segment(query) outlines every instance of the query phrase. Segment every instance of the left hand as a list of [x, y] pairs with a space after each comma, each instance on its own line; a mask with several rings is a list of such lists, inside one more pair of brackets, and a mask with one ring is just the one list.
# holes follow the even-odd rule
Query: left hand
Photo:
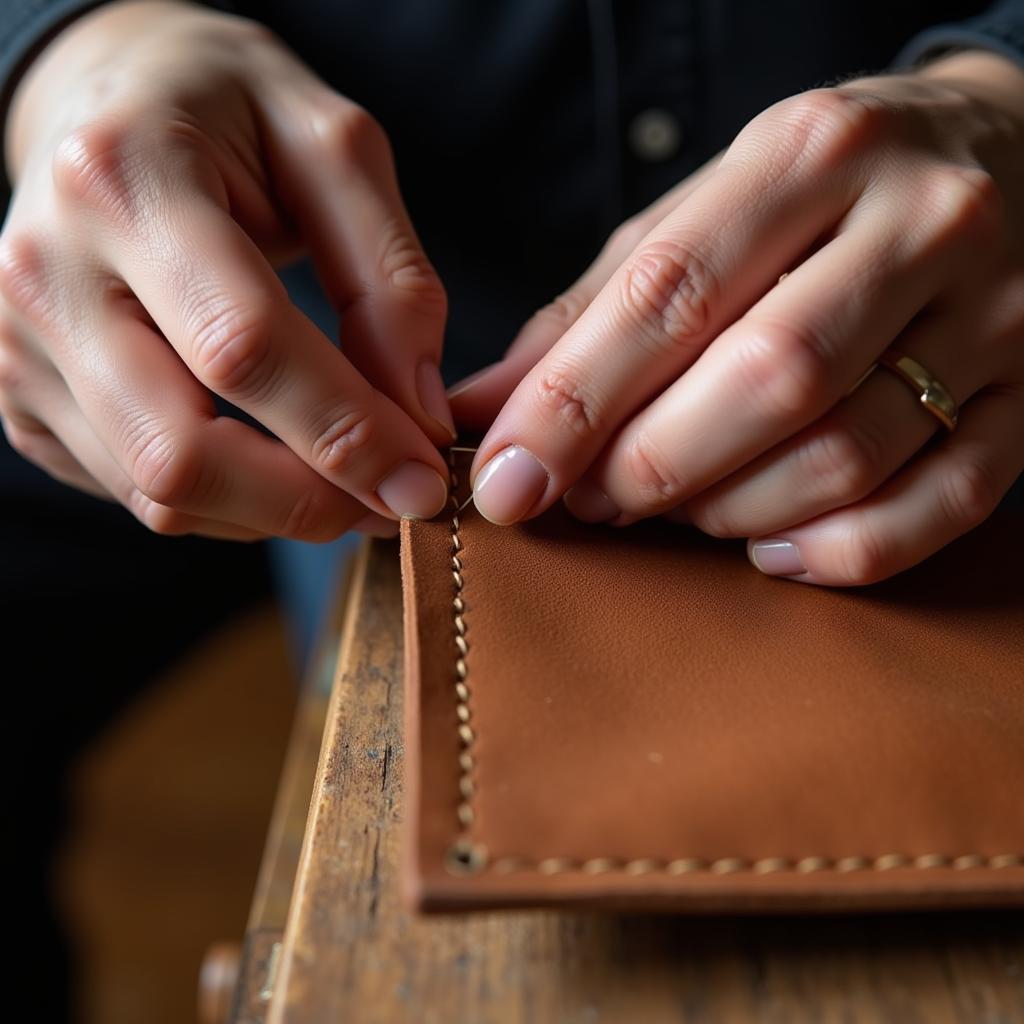
[[[1002, 57], [970, 51], [946, 58], [917, 72], [858, 80], [783, 100], [750, 121], [722, 157], [618, 230], [594, 265], [566, 295], [527, 324], [503, 361], [451, 392], [456, 419], [480, 424], [502, 406], [479, 448], [470, 474], [478, 509], [503, 525], [536, 516], [561, 496], [579, 518], [622, 525], [665, 512], [718, 537], [749, 537], [748, 550], [760, 570], [815, 584], [852, 585], [883, 579], [922, 560], [987, 517], [1024, 468], [1024, 73]], [[927, 444], [941, 426], [904, 380], [881, 366], [857, 384], [889, 347], [914, 358], [946, 386], [963, 410], [955, 432]]]

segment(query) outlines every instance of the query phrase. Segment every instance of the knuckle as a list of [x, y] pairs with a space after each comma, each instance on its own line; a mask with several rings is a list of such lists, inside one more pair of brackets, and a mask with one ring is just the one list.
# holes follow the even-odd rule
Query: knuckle
[[206, 302], [189, 320], [187, 328], [192, 339], [192, 350], [196, 371], [206, 385], [220, 394], [245, 400], [267, 399], [278, 377], [278, 367], [274, 355], [272, 327], [274, 314], [271, 303], [262, 300], [242, 304], [229, 300], [218, 299]]
[[788, 136], [797, 161], [808, 163], [820, 171], [825, 172], [839, 168], [854, 155], [885, 138], [893, 122], [893, 110], [878, 98], [858, 91], [841, 88], [818, 88], [780, 102], [774, 110]]
[[129, 215], [131, 211], [131, 188], [124, 131], [104, 122], [96, 122], [76, 129], [62, 139], [55, 149], [52, 160], [52, 171], [54, 187], [58, 195], [117, 217]]
[[153, 533], [164, 536], [180, 536], [191, 532], [191, 519], [175, 510], [159, 503], [135, 489], [129, 500], [129, 507], [138, 520]]
[[707, 500], [691, 499], [687, 504], [687, 512], [694, 525], [704, 533], [710, 536], [718, 538], [729, 538], [742, 536], [749, 532], [741, 528], [728, 514], [724, 506], [726, 502], [719, 500]]
[[383, 279], [390, 288], [424, 314], [443, 319], [447, 312], [447, 298], [445, 290], [437, 273], [422, 248], [406, 226], [396, 224], [384, 232], [380, 261], [380, 268]]
[[586, 297], [575, 288], [571, 288], [558, 296], [539, 310], [534, 315], [535, 319], [546, 323], [563, 333], [579, 319], [588, 304]]
[[327, 421], [328, 425], [318, 431], [311, 450], [311, 462], [319, 470], [334, 474], [342, 474], [351, 470], [354, 462], [370, 447], [377, 432], [376, 418], [366, 406], [354, 406], [334, 413]]
[[595, 399], [575, 375], [558, 369], [550, 369], [537, 378], [536, 394], [542, 408], [554, 417], [559, 424], [566, 426], [576, 434], [584, 437], [602, 434], [602, 419]]
[[140, 444], [130, 457], [130, 476], [135, 488], [144, 496], [157, 504], [171, 508], [192, 507], [201, 502], [205, 472], [205, 460], [199, 447], [196, 443], [167, 432], [155, 431]]
[[833, 426], [816, 435], [800, 453], [804, 478], [813, 481], [815, 490], [847, 503], [860, 499], [874, 488], [882, 476], [886, 448], [884, 436], [873, 424], [862, 422]]
[[632, 514], [647, 515], [656, 513], [678, 504], [687, 497], [688, 486], [673, 466], [672, 460], [644, 433], [638, 433], [624, 451], [624, 469], [629, 485], [626, 489], [631, 497], [622, 510]]
[[994, 177], [982, 168], [945, 168], [931, 187], [932, 201], [941, 222], [955, 234], [994, 236], [998, 233], [1003, 218], [1004, 202], [1001, 190]]
[[855, 524], [838, 537], [833, 548], [837, 575], [845, 583], [851, 585], [863, 585], [879, 581], [891, 575], [894, 562], [892, 542], [886, 542], [876, 529], [871, 526], [866, 517], [861, 516]]
[[605, 252], [620, 254], [623, 258], [638, 246], [647, 233], [646, 226], [637, 216], [624, 221], [612, 232], [607, 241], [604, 250]]
[[49, 308], [49, 278], [43, 246], [37, 238], [28, 233], [16, 233], [7, 231], [0, 241], [0, 295], [11, 308], [25, 315], [37, 318]]
[[380, 123], [362, 107], [340, 97], [332, 95], [313, 115], [310, 127], [315, 142], [330, 155], [344, 163], [377, 165], [383, 160], [390, 160], [390, 144], [386, 133]]
[[326, 518], [322, 502], [314, 489], [310, 488], [302, 493], [290, 508], [282, 523], [279, 534], [285, 537], [303, 540], [331, 539], [325, 532]]
[[24, 391], [26, 383], [26, 365], [16, 348], [5, 343], [4, 339], [0, 336], [0, 395], [9, 396], [14, 396]]
[[38, 465], [43, 465], [45, 458], [45, 452], [53, 435], [42, 423], [26, 415], [19, 415], [13, 412], [6, 412], [3, 418], [4, 431], [10, 445], [21, 456]]
[[735, 362], [739, 378], [739, 393], [760, 412], [774, 422], [804, 418], [813, 413], [829, 397], [830, 385], [827, 363], [817, 343], [806, 330], [789, 326], [763, 324], [752, 330], [749, 339], [738, 349]]
[[688, 347], [706, 329], [717, 295], [716, 281], [708, 266], [690, 250], [679, 244], [663, 241], [651, 245], [634, 254], [625, 267], [621, 299], [630, 320], [640, 326], [642, 342], [656, 354]]
[[962, 456], [948, 467], [947, 471], [939, 480], [938, 496], [940, 508], [946, 521], [965, 532], [983, 523], [997, 506], [1001, 498], [1001, 491], [987, 463], [981, 459]]

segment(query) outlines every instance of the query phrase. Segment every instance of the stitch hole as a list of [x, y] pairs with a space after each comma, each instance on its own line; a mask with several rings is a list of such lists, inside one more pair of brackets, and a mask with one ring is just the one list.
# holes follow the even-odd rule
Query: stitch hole
[[464, 840], [460, 840], [451, 846], [446, 854], [445, 865], [450, 873], [462, 875], [476, 874], [483, 870], [487, 862], [487, 852], [484, 846]]

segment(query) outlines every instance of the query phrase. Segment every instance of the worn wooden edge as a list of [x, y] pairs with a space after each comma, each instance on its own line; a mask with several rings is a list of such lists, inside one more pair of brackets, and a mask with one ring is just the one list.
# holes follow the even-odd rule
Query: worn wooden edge
[[354, 577], [354, 557], [346, 561], [342, 578], [323, 633], [301, 689], [273, 808], [246, 930], [284, 927], [294, 885], [317, 767], [330, 698], [329, 692], [321, 690], [319, 678], [326, 659], [332, 659], [331, 677], [337, 672], [338, 638], [344, 627], [347, 600]]
[[275, 974], [281, 947], [282, 930], [278, 928], [257, 928], [247, 932], [241, 963], [241, 970], [230, 1020], [235, 1024], [264, 1024], [275, 980]]
[[348, 691], [343, 678], [343, 671], [353, 644], [373, 541], [364, 539], [352, 560], [345, 602], [344, 616], [332, 689], [317, 763], [302, 847], [296, 869], [295, 881], [284, 933], [267, 1020], [268, 1024], [280, 1024], [283, 1018], [286, 994], [295, 956], [295, 939], [307, 897], [308, 867], [313, 856], [318, 824], [325, 805], [321, 798], [326, 761], [331, 756], [342, 721], [341, 709]]

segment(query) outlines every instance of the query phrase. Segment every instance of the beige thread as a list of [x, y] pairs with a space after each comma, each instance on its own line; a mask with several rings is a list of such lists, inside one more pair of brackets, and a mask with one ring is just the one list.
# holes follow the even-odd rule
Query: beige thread
[[463, 562], [461, 558], [460, 513], [469, 501], [460, 506], [455, 496], [458, 480], [453, 452], [464, 449], [450, 448], [448, 453], [451, 476], [451, 563], [455, 592], [453, 599], [454, 644], [456, 651], [454, 687], [459, 738], [463, 748], [459, 757], [459, 786], [460, 800], [455, 811], [460, 834], [447, 853], [446, 865], [453, 874], [477, 874], [489, 868], [500, 875], [531, 871], [546, 875], [580, 872], [588, 874], [622, 873], [632, 876], [666, 873], [673, 876], [700, 873], [721, 875], [751, 872], [761, 874], [788, 872], [806, 874], [822, 872], [887, 871], [902, 868], [923, 870], [941, 868], [960, 870], [1024, 867], [1024, 854], [1008, 853], [993, 855], [928, 853], [912, 856], [896, 852], [870, 857], [855, 855], [839, 857], [807, 856], [800, 858], [768, 857], [751, 860], [740, 857], [726, 857], [709, 860], [692, 856], [664, 861], [652, 858], [622, 859], [611, 857], [596, 857], [579, 860], [567, 857], [551, 857], [534, 860], [506, 855], [489, 863], [488, 850], [470, 836], [475, 814], [470, 802], [475, 792], [473, 746], [476, 736], [469, 724], [472, 718], [466, 658], [469, 650], [465, 615]]
[[454, 586], [453, 607], [453, 641], [456, 652], [454, 689], [456, 700], [457, 733], [462, 747], [458, 761], [460, 773], [458, 783], [460, 798], [455, 812], [460, 834], [448, 852], [447, 865], [450, 871], [461, 874], [476, 873], [483, 869], [487, 862], [486, 849], [472, 841], [470, 833], [474, 820], [474, 815], [471, 801], [475, 790], [473, 775], [475, 764], [472, 749], [476, 736], [471, 726], [472, 714], [470, 705], [471, 691], [467, 682], [468, 670], [466, 660], [469, 650], [464, 600], [462, 594], [464, 585], [461, 538], [459, 534], [461, 508], [455, 495], [458, 482], [455, 464], [454, 449], [450, 449], [448, 455], [451, 479], [449, 503], [452, 510], [450, 527], [451, 541], [451, 557], [450, 562]]

